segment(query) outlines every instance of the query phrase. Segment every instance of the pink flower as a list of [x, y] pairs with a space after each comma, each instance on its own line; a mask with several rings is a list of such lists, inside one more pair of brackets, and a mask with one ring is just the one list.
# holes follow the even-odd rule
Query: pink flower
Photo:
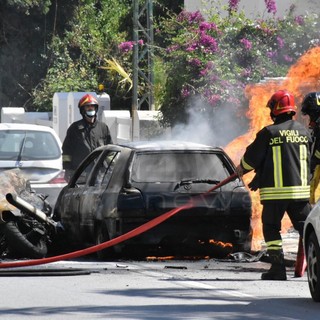
[[169, 47], [168, 47], [166, 51], [168, 52], [166, 53], [170, 53], [179, 49], [179, 46], [177, 45], [173, 45]]
[[124, 42], [120, 43], [118, 47], [120, 50], [121, 51], [126, 53], [132, 50], [133, 48], [133, 42], [131, 41], [127, 41], [129, 42]]
[[299, 25], [303, 25], [304, 23], [304, 17], [300, 15], [301, 16], [296, 16], [294, 19], [295, 23], [297, 23]]
[[271, 60], [275, 60], [273, 59], [277, 58], [277, 52], [275, 51], [268, 51], [267, 53], [267, 57], [271, 59]]
[[283, 48], [284, 46], [284, 40], [279, 36], [277, 36], [277, 40], [279, 48]]
[[188, 98], [186, 97], [190, 96], [190, 90], [189, 92], [188, 88], [185, 87], [181, 89], [181, 96], [184, 98]]
[[193, 12], [188, 12], [184, 10], [182, 11], [181, 11], [177, 18], [178, 21], [181, 22], [186, 21], [190, 24], [196, 23], [200, 23], [200, 22], [205, 20], [200, 12], [200, 11]]
[[206, 66], [207, 70], [208, 68], [209, 70], [214, 68], [214, 63], [212, 61], [208, 61]]
[[265, 2], [268, 13], [271, 13], [276, 14], [277, 10], [277, 9], [276, 5], [275, 0], [265, 0]]
[[210, 49], [211, 52], [216, 52], [218, 48], [217, 40], [209, 35], [208, 35], [203, 32], [200, 33], [200, 38], [199, 42], [201, 46], [203, 46], [209, 49]]
[[186, 49], [187, 52], [191, 52], [196, 50], [198, 47], [199, 46], [195, 43], [192, 44], [188, 47]]
[[241, 0], [229, 0], [229, 10], [232, 11], [237, 11], [238, 9], [238, 5], [240, 1]]
[[212, 107], [215, 107], [220, 100], [221, 99], [219, 95], [213, 94], [215, 95], [211, 95], [207, 97], [207, 99], [209, 103]]
[[246, 77], [250, 77], [252, 72], [251, 73], [251, 69], [246, 69], [248, 68], [244, 69], [241, 73], [241, 76]]
[[204, 19], [201, 13], [199, 12], [201, 11], [197, 11], [193, 13], [192, 12], [189, 18], [189, 23], [198, 23], [202, 21], [204, 21]]
[[285, 61], [290, 62], [294, 61], [293, 60], [293, 58], [289, 57], [291, 56], [285, 55], [283, 56]]
[[197, 58], [193, 58], [189, 60], [189, 63], [193, 66], [197, 67], [201, 66], [201, 61]]
[[249, 39], [243, 38], [240, 40], [240, 44], [241, 42], [246, 50], [250, 50], [252, 48], [252, 44], [251, 41], [247, 40]]
[[202, 77], [207, 75], [208, 73], [208, 69], [206, 68], [200, 71], [200, 76], [202, 76]]
[[216, 24], [212, 23], [205, 22], [201, 22], [199, 26], [200, 31], [204, 31], [213, 29], [217, 30], [217, 28]]

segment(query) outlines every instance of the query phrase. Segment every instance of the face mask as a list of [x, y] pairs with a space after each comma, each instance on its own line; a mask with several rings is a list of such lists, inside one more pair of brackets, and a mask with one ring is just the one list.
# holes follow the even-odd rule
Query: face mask
[[88, 117], [94, 117], [96, 115], [96, 111], [94, 110], [89, 110], [85, 112]]

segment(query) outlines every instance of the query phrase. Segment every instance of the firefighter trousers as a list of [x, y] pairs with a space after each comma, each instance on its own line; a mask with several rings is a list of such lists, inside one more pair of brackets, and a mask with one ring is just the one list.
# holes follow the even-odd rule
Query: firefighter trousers
[[266, 201], [263, 203], [262, 216], [262, 223], [264, 239], [266, 243], [271, 242], [277, 240], [282, 240], [280, 232], [281, 232], [281, 221], [286, 211], [293, 225], [294, 229], [298, 231], [300, 236], [303, 237], [303, 230], [304, 222], [310, 212], [311, 208], [309, 201], [285, 200], [280, 200], [278, 201]]

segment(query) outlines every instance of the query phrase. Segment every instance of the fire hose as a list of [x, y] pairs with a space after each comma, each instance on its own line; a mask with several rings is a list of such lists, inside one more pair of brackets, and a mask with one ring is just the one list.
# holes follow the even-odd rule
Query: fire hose
[[[189, 209], [193, 207], [196, 201], [201, 195], [199, 195], [192, 198], [185, 204], [171, 210], [157, 217], [134, 229], [124, 234], [112, 239], [94, 246], [76, 251], [68, 253], [50, 257], [40, 259], [36, 259], [23, 261], [9, 262], [0, 263], [0, 269], [5, 268], [10, 268], [32, 266], [46, 264], [63, 260], [71, 259], [90, 254], [107, 248], [118, 244], [141, 234], [149, 230], [165, 221], [179, 212], [183, 210]], [[234, 180], [239, 176], [235, 173], [230, 176], [217, 184], [213, 187], [204, 193], [202, 195], [205, 195], [221, 187]]]

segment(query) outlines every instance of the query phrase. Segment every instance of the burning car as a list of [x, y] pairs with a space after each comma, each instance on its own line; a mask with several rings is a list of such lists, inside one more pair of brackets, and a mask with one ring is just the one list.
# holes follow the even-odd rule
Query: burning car
[[223, 149], [193, 143], [176, 141], [146, 142], [141, 141], [117, 145], [109, 145], [97, 148], [81, 164], [69, 182], [60, 193], [54, 210], [57, 217], [64, 226], [69, 244], [79, 246], [98, 244], [126, 233], [174, 208], [178, 208], [196, 197], [193, 207], [183, 210], [161, 224], [144, 233], [113, 247], [98, 252], [100, 258], [112, 253], [137, 252], [145, 256], [151, 254], [167, 254], [182, 255], [199, 254], [212, 255], [213, 243], [227, 244], [231, 251], [250, 251], [252, 235], [251, 223], [252, 205], [249, 192], [240, 177], [218, 188], [213, 192], [206, 192], [211, 188], [235, 173], [235, 166]]

